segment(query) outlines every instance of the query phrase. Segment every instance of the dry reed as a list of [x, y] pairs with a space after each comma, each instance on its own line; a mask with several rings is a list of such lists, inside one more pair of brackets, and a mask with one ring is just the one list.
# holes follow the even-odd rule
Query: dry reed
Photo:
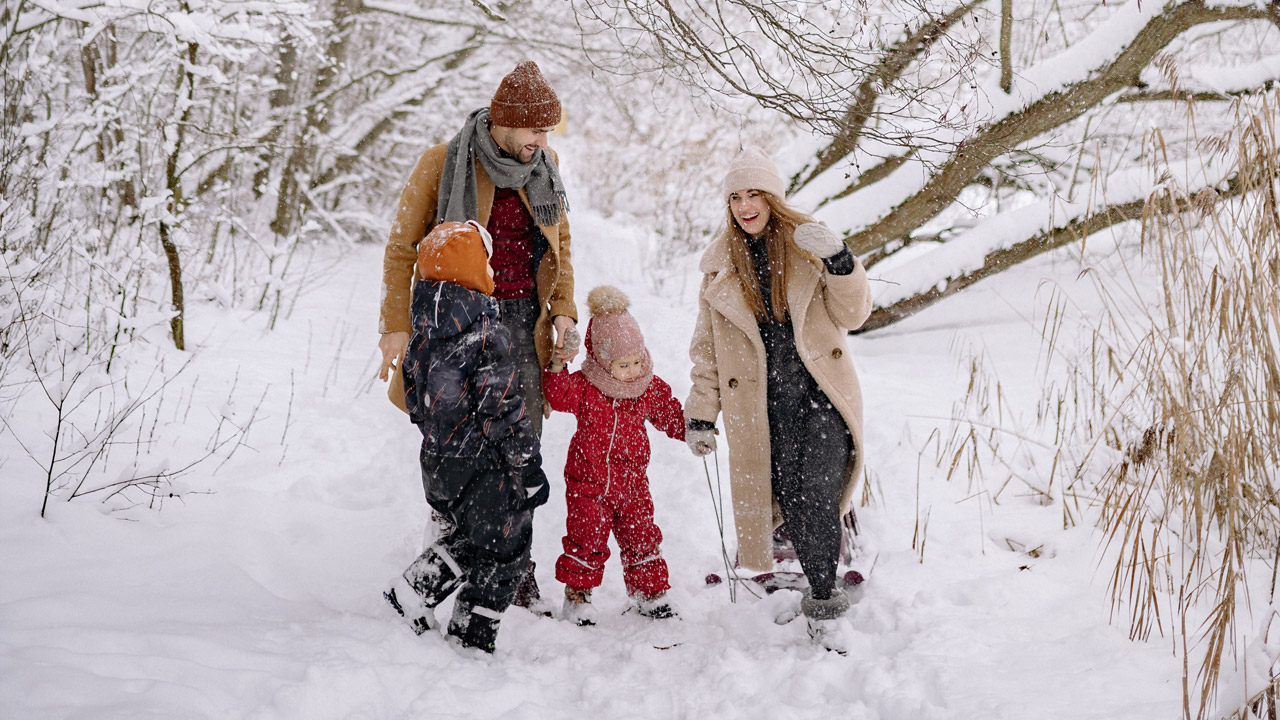
[[[1061, 294], [1051, 303], [1043, 324], [1045, 385], [1035, 418], [1043, 446], [1026, 442], [1036, 430], [1009, 431], [1004, 395], [978, 359], [971, 362], [968, 392], [955, 408], [950, 440], [936, 443], [938, 468], [971, 478], [1007, 478], [990, 496], [997, 503], [1011, 484], [1062, 506], [1064, 526], [1089, 516], [1101, 528], [1114, 611], [1127, 621], [1132, 639], [1166, 637], [1182, 664], [1184, 718], [1277, 717], [1277, 648], [1270, 650], [1276, 575], [1280, 565], [1280, 234], [1280, 155], [1276, 131], [1280, 94], [1238, 100], [1225, 133], [1202, 139], [1196, 156], [1173, 157], [1158, 132], [1149, 133], [1144, 150], [1157, 180], [1157, 189], [1147, 198], [1138, 253], [1120, 253], [1119, 272], [1087, 272], [1103, 303], [1079, 347], [1068, 347], [1069, 306]], [[1185, 178], [1217, 162], [1235, 168], [1214, 190], [1190, 190]], [[1195, 109], [1188, 107], [1188, 125], [1195, 131]], [[1067, 372], [1051, 371], [1066, 359]]]

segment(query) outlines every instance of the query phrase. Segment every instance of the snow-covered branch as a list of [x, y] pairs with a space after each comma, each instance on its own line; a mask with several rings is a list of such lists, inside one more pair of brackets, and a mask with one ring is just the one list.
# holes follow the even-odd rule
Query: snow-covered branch
[[1073, 58], [1090, 57], [1096, 61], [1073, 71], [1055, 71], [1060, 66], [1069, 66], [1068, 58], [1055, 58], [1042, 63], [1016, 82], [1023, 94], [1003, 108], [1000, 101], [992, 101], [992, 111], [1006, 110], [961, 139], [947, 158], [936, 158], [936, 152], [925, 151], [871, 187], [847, 195], [823, 207], [823, 216], [835, 227], [848, 233], [847, 241], [856, 253], [873, 252], [917, 229], [951, 205], [957, 197], [994, 159], [1078, 118], [1121, 89], [1134, 85], [1140, 73], [1161, 50], [1186, 30], [1200, 24], [1230, 20], [1266, 19], [1266, 12], [1253, 7], [1208, 8], [1199, 3], [1183, 3], [1161, 13], [1134, 6], [1091, 36], [1092, 42], [1081, 43], [1069, 52]]

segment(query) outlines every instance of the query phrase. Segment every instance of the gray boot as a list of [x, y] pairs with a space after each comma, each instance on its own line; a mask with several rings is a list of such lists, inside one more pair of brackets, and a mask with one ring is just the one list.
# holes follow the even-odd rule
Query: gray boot
[[816, 599], [811, 596], [811, 590], [806, 590], [802, 598], [801, 609], [807, 620], [808, 633], [815, 643], [827, 649], [845, 655], [848, 650], [848, 643], [843, 631], [841, 619], [850, 607], [849, 599], [843, 592], [836, 590], [827, 599]]

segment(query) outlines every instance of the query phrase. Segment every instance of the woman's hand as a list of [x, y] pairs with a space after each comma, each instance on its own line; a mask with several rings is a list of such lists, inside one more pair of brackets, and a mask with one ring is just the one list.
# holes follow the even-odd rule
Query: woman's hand
[[803, 249], [813, 253], [823, 259], [831, 257], [840, 252], [846, 245], [825, 225], [817, 222], [802, 224], [796, 228], [793, 235], [796, 245]]
[[716, 448], [715, 436], [716, 432], [713, 428], [706, 430], [686, 430], [686, 442], [692, 452], [695, 456], [702, 457], [712, 453]]

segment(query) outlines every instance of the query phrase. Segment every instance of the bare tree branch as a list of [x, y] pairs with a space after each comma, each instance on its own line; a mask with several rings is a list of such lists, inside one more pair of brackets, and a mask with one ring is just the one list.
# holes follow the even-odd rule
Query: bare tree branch
[[[841, 121], [839, 130], [819, 154], [815, 163], [802, 178], [792, 178], [791, 190], [801, 187], [851, 153], [860, 141], [865, 127], [875, 115], [875, 106], [881, 96], [880, 88], [887, 88], [894, 84], [911, 64], [916, 61], [955, 24], [971, 12], [982, 0], [970, 0], [959, 4], [950, 11], [928, 23], [923, 23], [899, 43], [887, 50], [884, 57], [865, 77], [853, 92], [849, 107]], [[902, 158], [891, 165], [895, 167], [906, 159]]]

